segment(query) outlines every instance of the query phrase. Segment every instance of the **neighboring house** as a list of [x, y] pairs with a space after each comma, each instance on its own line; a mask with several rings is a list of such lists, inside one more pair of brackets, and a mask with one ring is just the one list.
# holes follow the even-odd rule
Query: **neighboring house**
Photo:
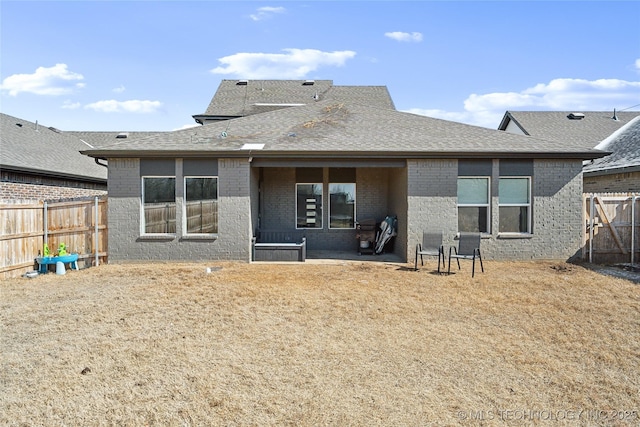
[[585, 192], [629, 192], [640, 193], [640, 114], [599, 144], [594, 148], [612, 153], [608, 156], [587, 162], [584, 167], [584, 186]]
[[80, 154], [80, 151], [91, 147], [72, 135], [51, 127], [47, 127], [31, 122], [0, 113], [0, 200], [55, 200], [107, 194], [107, 168], [96, 161]]
[[[212, 107], [206, 111], [210, 119], [236, 117], [195, 128], [159, 134], [119, 144], [84, 150], [84, 154], [109, 163], [109, 258], [111, 262], [143, 260], [251, 260], [251, 241], [256, 229], [304, 230], [310, 258], [315, 250], [357, 252], [356, 222], [365, 219], [383, 220], [387, 215], [397, 215], [398, 227], [392, 251], [403, 260], [411, 260], [423, 230], [443, 230], [447, 249], [460, 231], [483, 231], [482, 252], [486, 258], [515, 259], [566, 259], [580, 252], [582, 237], [582, 161], [599, 158], [606, 153], [591, 148], [563, 146], [551, 141], [396, 111], [385, 88], [330, 87], [315, 96], [300, 99], [274, 98], [272, 93], [263, 101], [252, 95], [250, 103], [230, 96], [219, 111]], [[222, 82], [223, 87], [247, 86], [250, 93], [275, 82]], [[280, 104], [278, 109], [248, 115], [247, 105]], [[307, 81], [290, 82], [286, 85], [311, 86]], [[223, 108], [227, 103], [236, 105], [229, 112]]]
[[[637, 129], [637, 118], [640, 117], [640, 112], [562, 112], [540, 111], [507, 111], [497, 129], [511, 133], [527, 135], [559, 142], [564, 146], [575, 145], [585, 148], [597, 148], [611, 153], [610, 155], [597, 161], [585, 163], [583, 189], [585, 193], [598, 192], [640, 192], [640, 162], [638, 162], [640, 141]], [[614, 142], [618, 138], [622, 138], [623, 142]]]

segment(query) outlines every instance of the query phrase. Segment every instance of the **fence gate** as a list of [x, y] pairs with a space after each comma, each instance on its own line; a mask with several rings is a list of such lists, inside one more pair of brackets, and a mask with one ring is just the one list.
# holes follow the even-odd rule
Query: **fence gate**
[[629, 263], [633, 264], [640, 261], [640, 240], [638, 231], [640, 226], [640, 197], [636, 194], [603, 193], [584, 195], [583, 201], [586, 223], [583, 250], [583, 259], [591, 263], [608, 264]]

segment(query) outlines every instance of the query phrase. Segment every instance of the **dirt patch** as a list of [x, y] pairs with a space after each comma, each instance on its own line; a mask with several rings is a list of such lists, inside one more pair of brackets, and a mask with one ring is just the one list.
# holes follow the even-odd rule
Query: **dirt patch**
[[617, 411], [626, 425], [637, 425], [640, 407], [640, 287], [626, 280], [602, 275], [579, 266], [550, 263], [487, 262], [484, 272], [471, 279], [469, 262], [456, 275], [436, 275], [429, 267], [416, 272], [406, 266], [372, 263], [343, 263], [334, 265], [233, 263], [108, 265], [90, 269], [0, 282], [0, 323], [2, 327], [2, 356], [0, 370], [0, 425], [450, 425], [482, 416], [492, 424], [523, 425], [524, 410], [531, 416], [565, 416], [581, 411], [581, 424], [603, 424], [596, 411]]

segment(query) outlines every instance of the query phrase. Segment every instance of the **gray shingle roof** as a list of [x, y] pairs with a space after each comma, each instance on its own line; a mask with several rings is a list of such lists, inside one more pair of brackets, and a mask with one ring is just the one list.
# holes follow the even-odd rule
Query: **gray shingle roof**
[[595, 160], [584, 167], [584, 172], [591, 174], [602, 173], [606, 171], [616, 172], [621, 169], [630, 170], [640, 170], [640, 115], [632, 120], [623, 127], [601, 143], [596, 147], [605, 151], [611, 151], [610, 155]]
[[[386, 86], [333, 86], [332, 80], [316, 80], [312, 81], [304, 80], [222, 80], [207, 109], [203, 115], [218, 117], [241, 117], [271, 111], [293, 105], [304, 105], [324, 100], [340, 100], [346, 102], [358, 102], [368, 105], [395, 109]], [[237, 84], [240, 82], [246, 82], [246, 84]]]
[[402, 112], [393, 109], [377, 108], [355, 103], [341, 103], [329, 100], [298, 107], [287, 108], [210, 124], [200, 127], [160, 134], [137, 140], [125, 145], [106, 147], [99, 150], [85, 150], [86, 154], [96, 157], [124, 157], [134, 155], [182, 156], [225, 155], [247, 156], [244, 144], [264, 144], [263, 149], [251, 151], [253, 157], [320, 157], [324, 156], [348, 158], [353, 156], [366, 157], [423, 157], [499, 155], [514, 156], [592, 158], [602, 156], [602, 152], [569, 144], [561, 146], [555, 142]]
[[[141, 131], [119, 132], [93, 131], [67, 131], [64, 133], [75, 137], [86, 143], [91, 148], [100, 148], [111, 145], [118, 144], [127, 144], [134, 140], [148, 137], [157, 134], [167, 133], [165, 132], [147, 132]], [[127, 138], [123, 138], [124, 134]]]
[[90, 147], [74, 136], [58, 130], [0, 113], [0, 168], [20, 172], [39, 173], [44, 175], [102, 182], [106, 182], [107, 171], [105, 167], [96, 164], [94, 160], [81, 154], [80, 151]]
[[[613, 120], [613, 111], [605, 112], [557, 111], [507, 111], [499, 127], [500, 130], [505, 130], [508, 123], [512, 121], [528, 135], [562, 143], [574, 143], [579, 144], [586, 148], [592, 148], [628, 123], [634, 118], [640, 116], [640, 112], [616, 112], [617, 120]], [[584, 118], [577, 120], [567, 118], [572, 113], [584, 113]]]

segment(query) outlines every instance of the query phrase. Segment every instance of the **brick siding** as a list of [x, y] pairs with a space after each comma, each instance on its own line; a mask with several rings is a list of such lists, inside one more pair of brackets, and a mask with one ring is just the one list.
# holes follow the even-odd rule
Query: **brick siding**
[[[178, 208], [176, 214], [176, 236], [167, 238], [149, 238], [141, 235], [140, 215], [141, 179], [138, 159], [109, 159], [109, 262], [140, 261], [158, 261], [169, 260], [182, 261], [237, 260], [250, 261], [251, 227], [251, 208], [249, 199], [250, 175], [249, 163], [245, 160], [229, 159], [218, 159], [218, 184], [219, 233], [216, 239], [195, 239], [183, 237], [182, 216], [182, 186], [177, 184]], [[176, 161], [176, 181], [182, 183], [182, 173], [181, 160]]]
[[630, 192], [640, 192], [640, 172], [628, 172], [608, 175], [592, 176], [584, 176], [584, 193], [596, 193], [619, 192], [625, 193]]
[[68, 187], [52, 185], [28, 184], [24, 183], [4, 182], [0, 182], [0, 200], [29, 200], [46, 201], [107, 195], [106, 189], [102, 190], [98, 189], [90, 189], [78, 187]]

